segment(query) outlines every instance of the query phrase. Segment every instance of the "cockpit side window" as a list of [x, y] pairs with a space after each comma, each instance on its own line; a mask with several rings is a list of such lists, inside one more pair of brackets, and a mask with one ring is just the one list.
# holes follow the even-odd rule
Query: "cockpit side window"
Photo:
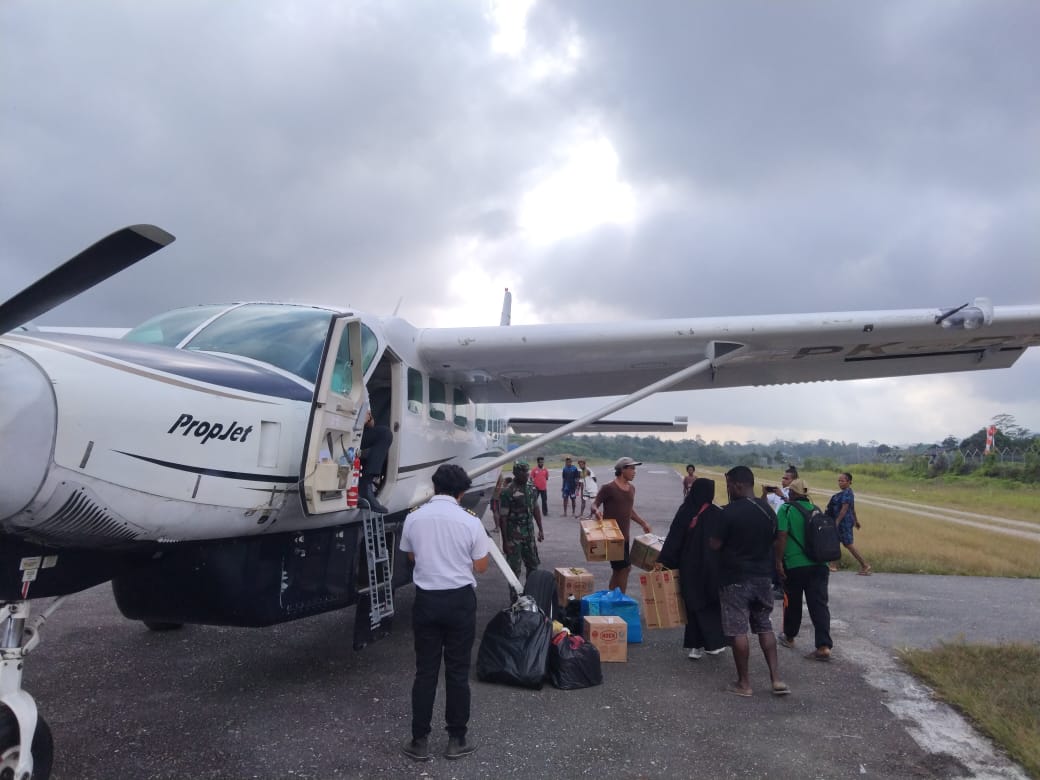
[[228, 307], [225, 303], [218, 305], [202, 305], [173, 310], [159, 315], [150, 319], [126, 333], [122, 338], [134, 342], [175, 347], [194, 330], [206, 321]]

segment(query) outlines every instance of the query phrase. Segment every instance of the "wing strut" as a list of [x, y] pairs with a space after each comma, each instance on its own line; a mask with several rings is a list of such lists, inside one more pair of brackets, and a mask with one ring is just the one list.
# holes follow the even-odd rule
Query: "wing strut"
[[500, 468], [504, 465], [528, 453], [542, 448], [547, 444], [595, 422], [608, 415], [656, 393], [668, 390], [675, 385], [695, 375], [708, 370], [714, 371], [738, 353], [745, 345], [737, 343], [712, 341], [708, 345], [705, 358], [700, 361], [618, 400], [614, 401], [582, 418], [574, 420], [538, 437], [529, 443], [522, 445], [495, 459], [485, 463], [468, 473], [471, 478]]

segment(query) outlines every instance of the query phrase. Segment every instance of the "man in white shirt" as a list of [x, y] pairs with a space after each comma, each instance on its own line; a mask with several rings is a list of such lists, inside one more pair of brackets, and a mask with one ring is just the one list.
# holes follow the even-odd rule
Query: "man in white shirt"
[[763, 485], [762, 492], [762, 497], [766, 499], [771, 507], [776, 513], [780, 508], [787, 500], [789, 495], [789, 491], [788, 487], [793, 480], [798, 479], [798, 471], [795, 466], [789, 465], [782, 476], [780, 482], [780, 487]]
[[428, 742], [442, 655], [444, 660], [446, 691], [445, 721], [449, 737], [445, 758], [456, 759], [468, 755], [477, 748], [466, 736], [470, 709], [469, 675], [476, 625], [475, 573], [484, 573], [489, 565], [489, 538], [479, 519], [458, 504], [472, 483], [461, 466], [444, 464], [437, 469], [432, 479], [436, 495], [431, 500], [407, 515], [399, 546], [415, 564], [413, 575], [416, 593], [413, 609], [413, 628], [416, 657], [416, 672], [412, 690], [412, 737], [402, 745], [402, 753], [415, 761], [426, 761], [431, 759]]

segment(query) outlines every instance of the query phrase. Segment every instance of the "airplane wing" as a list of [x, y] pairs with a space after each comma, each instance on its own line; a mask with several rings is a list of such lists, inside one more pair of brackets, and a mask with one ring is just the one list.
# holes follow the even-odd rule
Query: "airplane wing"
[[559, 324], [421, 329], [415, 341], [419, 357], [432, 373], [464, 388], [472, 399], [483, 402], [524, 402], [633, 393], [704, 359], [713, 342], [737, 343], [744, 347], [714, 369], [689, 376], [667, 389], [684, 390], [901, 376], [1010, 367], [1028, 347], [1040, 345], [1040, 305], [991, 307], [985, 299], [976, 299], [976, 305], [943, 310], [927, 309], [656, 320], [589, 324]]
[[[577, 432], [612, 433], [640, 433], [655, 432], [686, 433], [688, 429], [688, 417], [676, 417], [672, 422], [658, 421], [622, 420], [602, 419], [584, 425], [576, 429]], [[572, 419], [554, 418], [509, 417], [508, 422], [513, 431], [518, 434], [548, 433], [572, 422]]]

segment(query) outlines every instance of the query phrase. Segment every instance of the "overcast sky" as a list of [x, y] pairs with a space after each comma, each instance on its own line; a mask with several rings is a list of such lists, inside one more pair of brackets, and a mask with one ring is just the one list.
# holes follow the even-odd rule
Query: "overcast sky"
[[[41, 325], [131, 325], [168, 308], [202, 302], [260, 299], [351, 305], [379, 315], [394, 310], [418, 326], [497, 324], [504, 286], [514, 291], [513, 323], [950, 306], [987, 294], [996, 305], [1040, 303], [1040, 3], [991, 0], [846, 3], [704, 2], [298, 2], [163, 0], [140, 2], [5, 0], [0, 6], [0, 295], [12, 294], [98, 238], [123, 225], [152, 221], [178, 236], [175, 244], [42, 318]], [[1040, 430], [1040, 356], [1035, 349], [1009, 371], [660, 396], [618, 416], [690, 417], [690, 436], [767, 442], [775, 438], [900, 443], [967, 436], [1001, 412], [1028, 428]], [[541, 406], [555, 414], [595, 408], [598, 403]]]

